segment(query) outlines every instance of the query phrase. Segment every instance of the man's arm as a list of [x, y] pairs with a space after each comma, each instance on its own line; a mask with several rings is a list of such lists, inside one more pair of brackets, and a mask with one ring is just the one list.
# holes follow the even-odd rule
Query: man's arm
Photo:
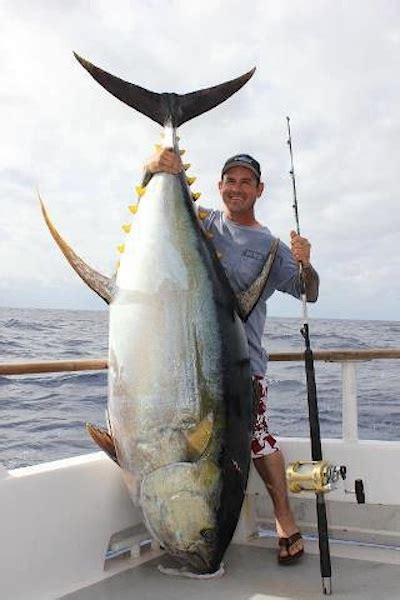
[[318, 274], [311, 264], [310, 259], [311, 245], [307, 239], [300, 236], [295, 231], [291, 231], [290, 235], [291, 239], [291, 249], [293, 256], [297, 262], [302, 264], [304, 281], [306, 294], [306, 298], [308, 302], [316, 302], [318, 298], [319, 288], [319, 278]]
[[319, 290], [319, 278], [318, 274], [311, 264], [310, 262], [307, 266], [303, 266], [303, 274], [306, 293], [306, 298], [308, 302], [316, 302], [318, 298]]

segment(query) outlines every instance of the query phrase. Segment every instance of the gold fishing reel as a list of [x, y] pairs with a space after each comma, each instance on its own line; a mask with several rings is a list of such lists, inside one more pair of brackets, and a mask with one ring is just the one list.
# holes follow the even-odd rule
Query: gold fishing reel
[[[319, 494], [324, 494], [332, 491], [337, 488], [340, 480], [346, 481], [347, 469], [345, 465], [338, 466], [332, 464], [324, 460], [319, 461], [295, 461], [288, 464], [286, 471], [286, 477], [289, 490], [293, 493], [299, 493], [303, 491], [310, 491]], [[363, 479], [356, 479], [354, 483], [354, 489], [350, 489], [344, 488], [344, 493], [354, 495], [358, 504], [365, 504], [365, 493]]]
[[316, 493], [326, 493], [331, 491], [336, 488], [340, 479], [345, 479], [345, 468], [334, 465], [324, 460], [319, 461], [296, 461], [288, 464], [286, 471], [287, 482], [290, 492], [297, 493], [304, 491], [312, 491]]

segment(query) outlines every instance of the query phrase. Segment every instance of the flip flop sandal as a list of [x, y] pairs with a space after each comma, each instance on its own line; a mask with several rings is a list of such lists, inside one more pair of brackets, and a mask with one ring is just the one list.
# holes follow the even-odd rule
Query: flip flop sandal
[[287, 565], [292, 564], [298, 560], [302, 556], [304, 552], [304, 547], [293, 555], [289, 554], [289, 550], [297, 541], [302, 539], [300, 532], [295, 532], [292, 536], [285, 538], [279, 538], [279, 547], [287, 549], [288, 555], [282, 557], [278, 552], [278, 560], [279, 564], [283, 565]]

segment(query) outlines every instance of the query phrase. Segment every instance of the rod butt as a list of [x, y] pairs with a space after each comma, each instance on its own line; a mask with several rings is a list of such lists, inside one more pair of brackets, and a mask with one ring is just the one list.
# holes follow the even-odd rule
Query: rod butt
[[332, 582], [331, 577], [322, 577], [322, 591], [324, 595], [332, 595]]

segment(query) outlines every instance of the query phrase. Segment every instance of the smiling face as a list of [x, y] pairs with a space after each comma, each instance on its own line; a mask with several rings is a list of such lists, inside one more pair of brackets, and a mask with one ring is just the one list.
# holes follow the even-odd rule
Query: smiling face
[[219, 189], [224, 205], [224, 214], [231, 220], [243, 225], [252, 225], [256, 223], [254, 212], [254, 206], [256, 201], [261, 195], [264, 188], [264, 184], [258, 181], [254, 173], [248, 168], [241, 166], [237, 166], [229, 169], [223, 176], [222, 181], [219, 182]]

